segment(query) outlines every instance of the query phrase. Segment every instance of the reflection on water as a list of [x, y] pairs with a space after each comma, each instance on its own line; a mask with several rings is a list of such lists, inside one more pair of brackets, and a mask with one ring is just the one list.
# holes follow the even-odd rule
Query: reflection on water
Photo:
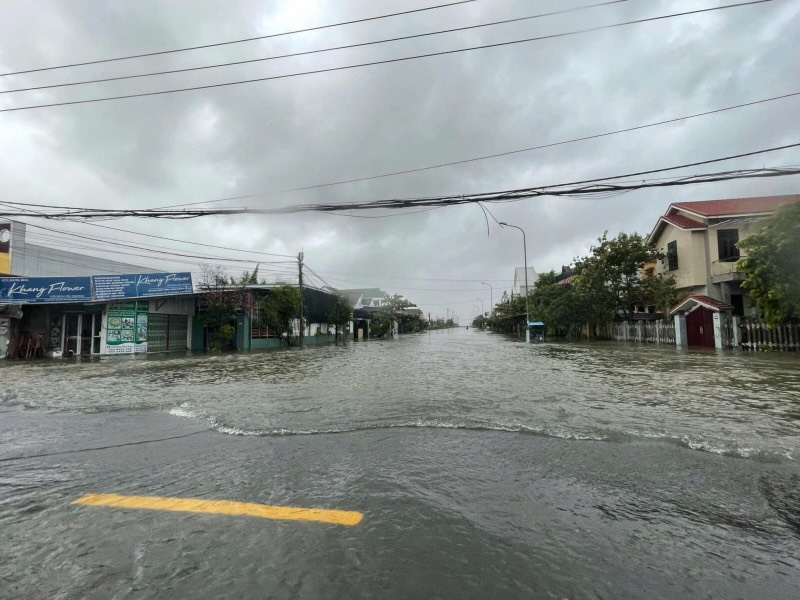
[[647, 345], [546, 343], [531, 346], [481, 331], [452, 330], [382, 341], [273, 352], [208, 356], [125, 358], [117, 357], [78, 363], [62, 361], [4, 365], [0, 372], [5, 383], [0, 394], [0, 406], [87, 412], [152, 409], [207, 422], [223, 433], [261, 435], [337, 432], [390, 427], [493, 429], [569, 438], [613, 441], [662, 440], [701, 450], [765, 460], [796, 459], [800, 418], [800, 357], [789, 354], [689, 351]]

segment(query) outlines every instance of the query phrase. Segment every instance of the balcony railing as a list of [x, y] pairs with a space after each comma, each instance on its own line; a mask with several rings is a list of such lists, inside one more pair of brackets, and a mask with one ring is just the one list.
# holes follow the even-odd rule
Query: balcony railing
[[740, 275], [736, 268], [738, 257], [737, 259], [713, 261], [711, 265], [712, 275], [714, 277], [729, 275]]

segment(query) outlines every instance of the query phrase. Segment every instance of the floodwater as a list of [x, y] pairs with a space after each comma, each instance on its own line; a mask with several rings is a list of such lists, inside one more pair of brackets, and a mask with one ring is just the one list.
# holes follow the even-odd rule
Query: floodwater
[[[0, 371], [0, 597], [69, 598], [232, 597], [281, 598], [799, 598], [800, 591], [800, 357], [794, 355], [683, 350], [645, 345], [548, 343], [531, 345], [487, 332], [459, 329], [379, 341], [264, 353], [5, 364]], [[209, 498], [362, 511], [364, 520], [355, 527], [74, 506], [69, 503], [86, 492]]]

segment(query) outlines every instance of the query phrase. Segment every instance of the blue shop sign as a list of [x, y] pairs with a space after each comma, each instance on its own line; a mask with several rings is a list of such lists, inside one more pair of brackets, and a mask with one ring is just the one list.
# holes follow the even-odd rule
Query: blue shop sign
[[38, 303], [69, 302], [88, 302], [92, 300], [90, 277], [1, 277], [0, 282], [0, 302]]
[[110, 275], [98, 275], [92, 277], [95, 299], [99, 301], [108, 300], [116, 300], [171, 295], [178, 295], [193, 294], [193, 289], [191, 273], [187, 272], [180, 273], [157, 273]]

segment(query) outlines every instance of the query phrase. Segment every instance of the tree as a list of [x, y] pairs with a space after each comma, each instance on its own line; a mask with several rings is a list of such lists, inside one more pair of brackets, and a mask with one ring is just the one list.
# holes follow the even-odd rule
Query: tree
[[607, 239], [607, 231], [598, 239], [599, 245], [591, 247], [591, 255], [575, 261], [575, 287], [587, 311], [588, 321], [594, 324], [609, 320], [619, 313], [629, 320], [635, 306], [648, 304], [648, 288], [642, 276], [642, 270], [645, 265], [663, 259], [663, 253], [648, 245], [644, 237], [636, 233], [631, 234], [621, 233], [614, 239]]
[[580, 336], [581, 328], [586, 319], [586, 310], [579, 297], [571, 285], [565, 285], [558, 282], [558, 277], [554, 271], [540, 275], [535, 288], [529, 295], [529, 304], [532, 318], [540, 320], [544, 323], [548, 332], [554, 335], [567, 335]]
[[235, 284], [231, 286], [228, 276], [220, 266], [203, 265], [199, 287], [204, 306], [198, 316], [198, 321], [205, 326], [208, 338], [208, 349], [215, 353], [233, 347], [235, 340], [235, 334], [236, 310], [243, 306], [246, 300], [244, 288]]
[[231, 282], [236, 284], [243, 285], [255, 285], [259, 284], [258, 277], [259, 264], [258, 263], [252, 273], [245, 270], [238, 282], [231, 278]]
[[428, 328], [428, 322], [417, 311], [409, 312], [404, 309], [415, 307], [414, 303], [398, 294], [386, 297], [382, 300], [380, 310], [374, 314], [370, 323], [370, 337], [381, 337], [391, 332], [396, 321], [399, 333], [414, 333], [422, 331]]
[[745, 254], [737, 263], [737, 269], [746, 275], [741, 286], [749, 290], [752, 301], [761, 312], [766, 322], [771, 325], [778, 324], [793, 316], [800, 314], [800, 200], [783, 205], [773, 216], [765, 220], [761, 229], [757, 232], [739, 241], [738, 246]]
[[268, 290], [267, 294], [260, 300], [258, 307], [261, 324], [269, 328], [274, 329], [280, 334], [289, 333], [289, 343], [293, 343], [294, 336], [291, 330], [292, 321], [299, 316], [300, 308], [300, 294], [297, 287], [286, 284], [282, 284]]
[[396, 294], [391, 296], [387, 296], [383, 299], [381, 303], [382, 307], [387, 307], [393, 310], [397, 310], [414, 306], [412, 302], [406, 299], [402, 295]]
[[668, 315], [670, 309], [678, 300], [678, 294], [675, 287], [676, 281], [674, 275], [660, 274], [645, 276], [642, 281], [644, 298], [644, 304], [655, 306], [656, 311], [661, 312], [664, 316]]
[[338, 339], [340, 328], [344, 328], [352, 319], [352, 308], [348, 302], [343, 298], [339, 297], [330, 312], [327, 318], [328, 325], [334, 325], [336, 339]]

